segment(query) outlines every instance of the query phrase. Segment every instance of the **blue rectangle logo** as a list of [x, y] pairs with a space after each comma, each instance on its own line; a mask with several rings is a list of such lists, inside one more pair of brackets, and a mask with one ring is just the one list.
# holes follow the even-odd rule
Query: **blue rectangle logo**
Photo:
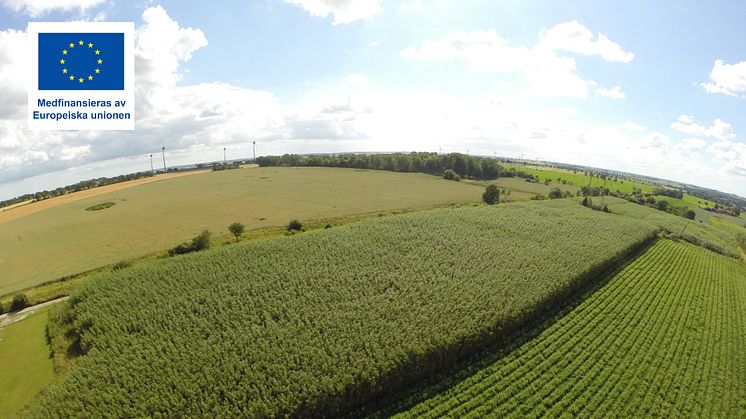
[[38, 33], [38, 90], [124, 90], [124, 33]]

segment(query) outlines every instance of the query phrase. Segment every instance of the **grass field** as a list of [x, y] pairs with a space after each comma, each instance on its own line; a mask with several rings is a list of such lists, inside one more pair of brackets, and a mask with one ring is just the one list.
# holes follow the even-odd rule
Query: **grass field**
[[47, 307], [35, 311], [24, 319], [16, 322], [0, 329], [0, 417], [7, 418], [14, 418], [23, 406], [51, 382], [54, 377], [54, 368], [46, 338], [45, 330], [48, 318]]
[[548, 185], [541, 183], [526, 182], [523, 178], [499, 178], [494, 180], [484, 181], [464, 181], [485, 187], [490, 184], [495, 184], [501, 189], [511, 190], [508, 195], [502, 195], [501, 199], [509, 202], [514, 201], [525, 201], [537, 195], [542, 195], [546, 198], [552, 189], [556, 187], [563, 191], [569, 191], [574, 194], [579, 188], [569, 185], [564, 185], [555, 183]]
[[542, 169], [534, 167], [524, 166], [508, 166], [524, 172], [538, 176], [541, 182], [548, 178], [552, 181], [551, 186], [557, 186], [557, 177], [572, 183], [573, 186], [580, 187], [588, 185], [591, 179], [591, 186], [604, 186], [613, 191], [619, 190], [623, 192], [630, 193], [637, 187], [644, 193], [653, 193], [653, 187], [651, 184], [633, 181], [624, 180], [616, 181], [599, 179], [601, 178], [587, 176], [581, 171], [576, 172], [560, 169]]
[[[292, 218], [318, 219], [404, 208], [416, 208], [481, 200], [483, 188], [463, 182], [454, 182], [423, 174], [327, 168], [249, 168], [179, 177], [145, 184], [54, 206], [0, 224], [0, 295], [31, 287], [47, 281], [170, 248], [206, 228], [216, 232], [226, 232], [227, 225], [233, 222], [242, 222], [250, 229], [285, 224]], [[117, 205], [98, 211], [85, 211], [85, 209], [106, 202], [112, 202]]]
[[746, 333], [746, 268], [740, 262], [688, 244], [661, 240], [611, 279], [608, 283], [532, 339], [507, 354], [497, 354], [481, 368], [460, 381], [448, 380], [417, 395], [427, 400], [400, 415], [404, 417], [517, 417], [558, 416], [581, 417], [743, 417], [746, 412]]
[[65, 417], [83, 409], [95, 417], [103, 413], [126, 417], [161, 415], [199, 417], [333, 416], [411, 383], [485, 345], [506, 339], [514, 330], [584, 286], [609, 265], [621, 260], [655, 234], [656, 228], [627, 217], [590, 210], [574, 199], [428, 211], [384, 218], [291, 236], [231, 246], [111, 273], [85, 283], [66, 303], [67, 308], [56, 321], [57, 336], [79, 335], [84, 354], [65, 379], [49, 388], [34, 407], [33, 417]]
[[[542, 169], [534, 167], [524, 166], [508, 166], [539, 177], [541, 181], [548, 179], [552, 180], [552, 186], [557, 186], [556, 178], [560, 178], [566, 180], [577, 187], [588, 185], [590, 177], [585, 175], [580, 171], [574, 173], [571, 171], [560, 169]], [[605, 180], [594, 177], [591, 184], [593, 186], [606, 186], [612, 192], [618, 190], [622, 192], [631, 193], [635, 188], [639, 188], [642, 193], [653, 193], [655, 186], [654, 184], [628, 180], [618, 181]], [[656, 200], [665, 199], [672, 205], [679, 206], [684, 206], [693, 209], [699, 206], [714, 206], [714, 202], [687, 194], [684, 194], [682, 199], [673, 198], [665, 196], [655, 196]]]

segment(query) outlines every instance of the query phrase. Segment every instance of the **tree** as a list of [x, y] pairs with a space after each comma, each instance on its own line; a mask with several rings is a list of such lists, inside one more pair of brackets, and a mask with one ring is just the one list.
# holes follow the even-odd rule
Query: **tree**
[[591, 206], [591, 202], [588, 196], [585, 196], [581, 204], [585, 207], [589, 207]]
[[25, 308], [29, 305], [28, 300], [26, 295], [22, 293], [18, 294], [16, 294], [13, 298], [11, 303], [10, 310], [11, 312], [18, 311], [24, 308]]
[[661, 200], [657, 202], [657, 209], [661, 211], [667, 211], [669, 207], [669, 202], [665, 200]]
[[236, 242], [238, 242], [240, 236], [243, 234], [245, 230], [245, 226], [240, 223], [236, 222], [229, 225], [228, 229], [232, 235], [233, 234], [236, 238]]
[[500, 192], [497, 186], [493, 184], [489, 184], [486, 188], [483, 194], [483, 201], [490, 205], [493, 205], [499, 202]]
[[294, 219], [290, 221], [286, 227], [286, 228], [288, 232], [298, 231], [302, 231], [303, 226], [301, 222], [297, 219]]
[[691, 210], [686, 211], [685, 216], [687, 218], [691, 220], [694, 220], [696, 216], [696, 212], [695, 211], [690, 209]]

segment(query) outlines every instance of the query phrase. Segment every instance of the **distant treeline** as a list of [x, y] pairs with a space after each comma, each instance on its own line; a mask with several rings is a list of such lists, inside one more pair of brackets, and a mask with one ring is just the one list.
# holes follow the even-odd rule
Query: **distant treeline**
[[280, 156], [271, 156], [259, 157], [255, 160], [261, 167], [272, 166], [303, 166], [336, 167], [381, 170], [385, 170], [397, 172], [418, 172], [441, 176], [450, 169], [462, 178], [482, 180], [488, 180], [506, 177], [534, 178], [533, 175], [511, 168], [504, 167], [491, 158], [470, 156], [458, 153], [442, 154], [423, 152], [413, 152], [411, 153], [366, 154], [314, 155], [307, 156], [291, 154]]
[[5, 201], [0, 201], [0, 208], [5, 207], [29, 200], [37, 201], [97, 187], [143, 178], [150, 177], [154, 175], [151, 171], [146, 172], [140, 172], [112, 177], [104, 177], [82, 181], [77, 183], [61, 187], [51, 190], [46, 190], [39, 192], [22, 195]]

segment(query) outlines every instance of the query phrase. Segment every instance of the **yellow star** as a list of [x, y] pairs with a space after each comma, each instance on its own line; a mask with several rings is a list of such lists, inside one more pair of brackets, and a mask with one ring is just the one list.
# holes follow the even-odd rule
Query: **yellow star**
[[71, 42], [69, 45], [70, 48], [74, 48], [75, 46], [75, 44]]
[[98, 64], [102, 64], [103, 62], [103, 60], [102, 59], [98, 59], [97, 62]]
[[93, 48], [93, 44], [92, 43], [88, 43], [88, 48]]
[[82, 78], [77, 79], [79, 80], [79, 83], [83, 83], [84, 81], [84, 79]]
[[96, 74], [99, 74], [100, 73], [100, 69], [96, 68], [95, 71]]
[[100, 54], [100, 50], [96, 49], [98, 50], [95, 50], [95, 54], [98, 55]]
[[65, 64], [65, 60], [63, 59], [62, 59], [58, 62], [61, 64]]
[[68, 70], [65, 68], [63, 68], [62, 72], [64, 73], [62, 74], [67, 74]]
[[84, 42], [81, 40], [78, 41], [79, 45], [84, 45]]
[[91, 75], [89, 75], [88, 78], [89, 82], [91, 80], [93, 80], [93, 76]]
[[62, 53], [63, 55], [67, 55], [68, 51], [67, 50], [63, 50]]
[[70, 75], [69, 78], [71, 81], [75, 79], [75, 76], [74, 75]]

